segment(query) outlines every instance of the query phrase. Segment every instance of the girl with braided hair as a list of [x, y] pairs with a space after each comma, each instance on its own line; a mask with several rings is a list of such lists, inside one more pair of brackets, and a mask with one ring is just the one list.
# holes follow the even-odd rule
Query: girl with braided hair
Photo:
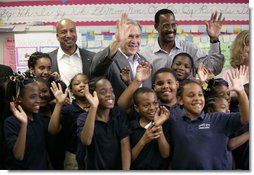
[[7, 90], [7, 97], [6, 101], [10, 101], [10, 108], [12, 115], [6, 118], [4, 122], [4, 129], [5, 143], [7, 151], [7, 169], [30, 170], [44, 170], [48, 169], [47, 153], [46, 148], [46, 139], [48, 131], [48, 118], [39, 113], [41, 99], [40, 96], [40, 89], [38, 83], [35, 78], [28, 74], [15, 73], [8, 81], [6, 86]]

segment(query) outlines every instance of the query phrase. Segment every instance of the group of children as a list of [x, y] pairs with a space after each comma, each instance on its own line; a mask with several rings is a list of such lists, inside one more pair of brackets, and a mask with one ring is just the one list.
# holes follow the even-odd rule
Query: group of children
[[[246, 152], [246, 145], [249, 139], [248, 129], [249, 115], [249, 101], [244, 88], [244, 79], [247, 75], [249, 69], [243, 65], [238, 69], [232, 69], [228, 75], [232, 86], [229, 90], [226, 80], [220, 79], [214, 79], [210, 72], [201, 65], [196, 72], [193, 68], [193, 61], [187, 53], [178, 54], [174, 59], [171, 68], [161, 68], [152, 75], [150, 63], [143, 61], [139, 63], [134, 80], [130, 81], [128, 73], [121, 74], [123, 80], [127, 80], [129, 84], [116, 103], [111, 82], [104, 77], [96, 77], [90, 80], [87, 76], [81, 73], [73, 77], [68, 88], [74, 99], [69, 102], [67, 89], [61, 81], [58, 75], [52, 75], [50, 70], [51, 60], [48, 54], [36, 52], [28, 59], [29, 71], [23, 74], [15, 73], [5, 81], [6, 93], [6, 104], [10, 109], [12, 115], [7, 117], [4, 122], [4, 140], [6, 152], [6, 169], [31, 169], [36, 170], [63, 169], [66, 164], [66, 150], [74, 155], [74, 159], [70, 159], [69, 163], [77, 160], [78, 169], [89, 170], [148, 170], [165, 170], [169, 169], [176, 170], [229, 170], [235, 168], [248, 169], [248, 152]], [[235, 110], [240, 112], [230, 113], [230, 93], [231, 89], [236, 92], [239, 104]], [[153, 89], [141, 87], [142, 82], [149, 78], [153, 75]], [[232, 159], [232, 151], [245, 144], [245, 150]], [[208, 86], [203, 90], [202, 82], [207, 82]], [[199, 80], [193, 77], [197, 71]], [[243, 164], [243, 160], [246, 165], [238, 167], [239, 162]]]

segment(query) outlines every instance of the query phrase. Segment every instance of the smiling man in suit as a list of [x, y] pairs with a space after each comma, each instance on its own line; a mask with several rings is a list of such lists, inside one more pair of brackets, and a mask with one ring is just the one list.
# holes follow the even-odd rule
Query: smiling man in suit
[[[92, 61], [91, 70], [91, 77], [98, 76], [105, 76], [111, 82], [114, 92], [117, 101], [120, 96], [124, 90], [127, 86], [125, 82], [122, 79], [120, 74], [123, 68], [129, 67], [131, 78], [134, 79], [136, 72], [138, 66], [141, 61], [147, 61], [144, 57], [138, 54], [139, 49], [141, 41], [141, 27], [138, 22], [128, 18], [128, 16], [125, 12], [118, 21], [117, 24], [117, 29], [115, 35], [115, 39], [110, 46], [106, 48], [102, 51], [96, 54]], [[151, 77], [149, 79], [143, 82], [142, 86], [151, 87]]]
[[89, 69], [92, 61], [92, 59], [95, 54], [96, 53], [78, 47], [76, 43], [77, 39], [77, 35], [75, 23], [72, 20], [68, 19], [63, 19], [56, 23], [56, 37], [60, 44], [59, 48], [49, 53], [51, 58], [52, 58], [52, 72], [57, 72], [60, 74], [61, 78], [66, 85], [69, 86], [70, 81], [72, 77], [78, 73], [83, 73], [89, 76], [90, 78], [90, 73]]

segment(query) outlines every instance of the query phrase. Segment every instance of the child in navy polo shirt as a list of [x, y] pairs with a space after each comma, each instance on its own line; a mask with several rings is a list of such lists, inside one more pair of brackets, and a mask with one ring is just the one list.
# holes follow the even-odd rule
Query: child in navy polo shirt
[[[241, 169], [248, 170], [249, 168], [249, 136], [250, 138], [249, 129], [249, 123], [248, 125], [244, 125], [242, 128], [231, 135], [229, 140], [228, 147], [229, 150], [232, 151], [233, 155], [234, 161], [233, 160], [234, 169]], [[210, 113], [211, 112], [230, 112], [229, 109], [228, 101], [226, 100], [224, 96], [220, 96], [215, 94], [210, 96], [206, 100], [205, 110]]]
[[7, 87], [6, 91], [9, 98], [5, 100], [9, 100], [13, 98], [16, 101], [10, 102], [10, 108], [13, 114], [13, 115], [6, 118], [4, 122], [4, 140], [8, 151], [7, 156], [7, 169], [18, 170], [48, 170], [48, 163], [46, 145], [46, 141], [48, 130], [47, 131], [49, 121], [47, 117], [39, 113], [41, 99], [40, 96], [41, 92], [40, 91], [39, 85], [35, 79], [24, 74], [16, 74], [11, 76], [7, 83]]
[[49, 123], [49, 132], [54, 135], [60, 133], [64, 138], [64, 145], [62, 145], [66, 151], [68, 156], [65, 157], [65, 169], [84, 169], [84, 164], [83, 160], [84, 160], [85, 153], [81, 147], [83, 147], [78, 139], [76, 132], [77, 128], [77, 119], [80, 114], [86, 112], [90, 106], [84, 94], [85, 84], [87, 84], [89, 80], [87, 76], [82, 73], [78, 73], [71, 79], [69, 87], [70, 91], [75, 98], [71, 104], [63, 106], [67, 97], [67, 90], [63, 94], [60, 84], [57, 85], [54, 81], [52, 84], [51, 90], [54, 95], [56, 99], [56, 103], [55, 108]]
[[240, 106], [240, 113], [204, 113], [203, 110], [205, 102], [203, 91], [201, 85], [197, 82], [193, 80], [187, 80], [181, 84], [178, 90], [178, 104], [183, 105], [184, 115], [178, 116], [170, 115], [170, 144], [172, 148], [172, 169], [183, 170], [228, 170], [232, 169], [232, 157], [227, 147], [229, 138], [229, 136], [237, 130], [244, 124], [248, 124], [249, 120], [249, 100], [244, 90], [243, 79], [249, 69], [241, 65], [240, 70], [236, 69], [231, 71], [229, 75], [233, 85], [231, 90], [233, 90], [237, 93]]
[[137, 119], [132, 120], [130, 126], [132, 131], [130, 136], [131, 142], [131, 146], [132, 160], [131, 169], [136, 170], [162, 170], [168, 169], [170, 149], [168, 142], [168, 138], [169, 130], [168, 126], [163, 124], [165, 120], [167, 120], [169, 116], [169, 113], [166, 107], [162, 106], [159, 106], [156, 94], [152, 89], [141, 87], [135, 91], [133, 97], [135, 109], [139, 115], [135, 118]]
[[[93, 97], [89, 92], [87, 86], [85, 94], [91, 105], [88, 113], [84, 113], [79, 116], [77, 121], [82, 129], [78, 128], [80, 138], [82, 143], [86, 146], [87, 149], [85, 162], [87, 170], [119, 170], [121, 169], [128, 170], [130, 167], [131, 156], [130, 151], [129, 132], [128, 125], [129, 125], [126, 114], [123, 110], [118, 107], [115, 107], [115, 96], [110, 82], [106, 78], [102, 77], [97, 77], [89, 82], [90, 92], [93, 92]], [[83, 126], [80, 124], [83, 123]]]

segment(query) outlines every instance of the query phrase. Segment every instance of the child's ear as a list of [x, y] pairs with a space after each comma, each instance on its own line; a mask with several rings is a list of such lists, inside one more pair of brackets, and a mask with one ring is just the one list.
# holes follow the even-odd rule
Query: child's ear
[[137, 106], [137, 105], [134, 104], [134, 108], [139, 114], [139, 110]]
[[158, 24], [155, 23], [154, 26], [155, 30], [158, 31]]
[[179, 95], [177, 98], [177, 101], [179, 105], [183, 105], [183, 101], [181, 97]]

